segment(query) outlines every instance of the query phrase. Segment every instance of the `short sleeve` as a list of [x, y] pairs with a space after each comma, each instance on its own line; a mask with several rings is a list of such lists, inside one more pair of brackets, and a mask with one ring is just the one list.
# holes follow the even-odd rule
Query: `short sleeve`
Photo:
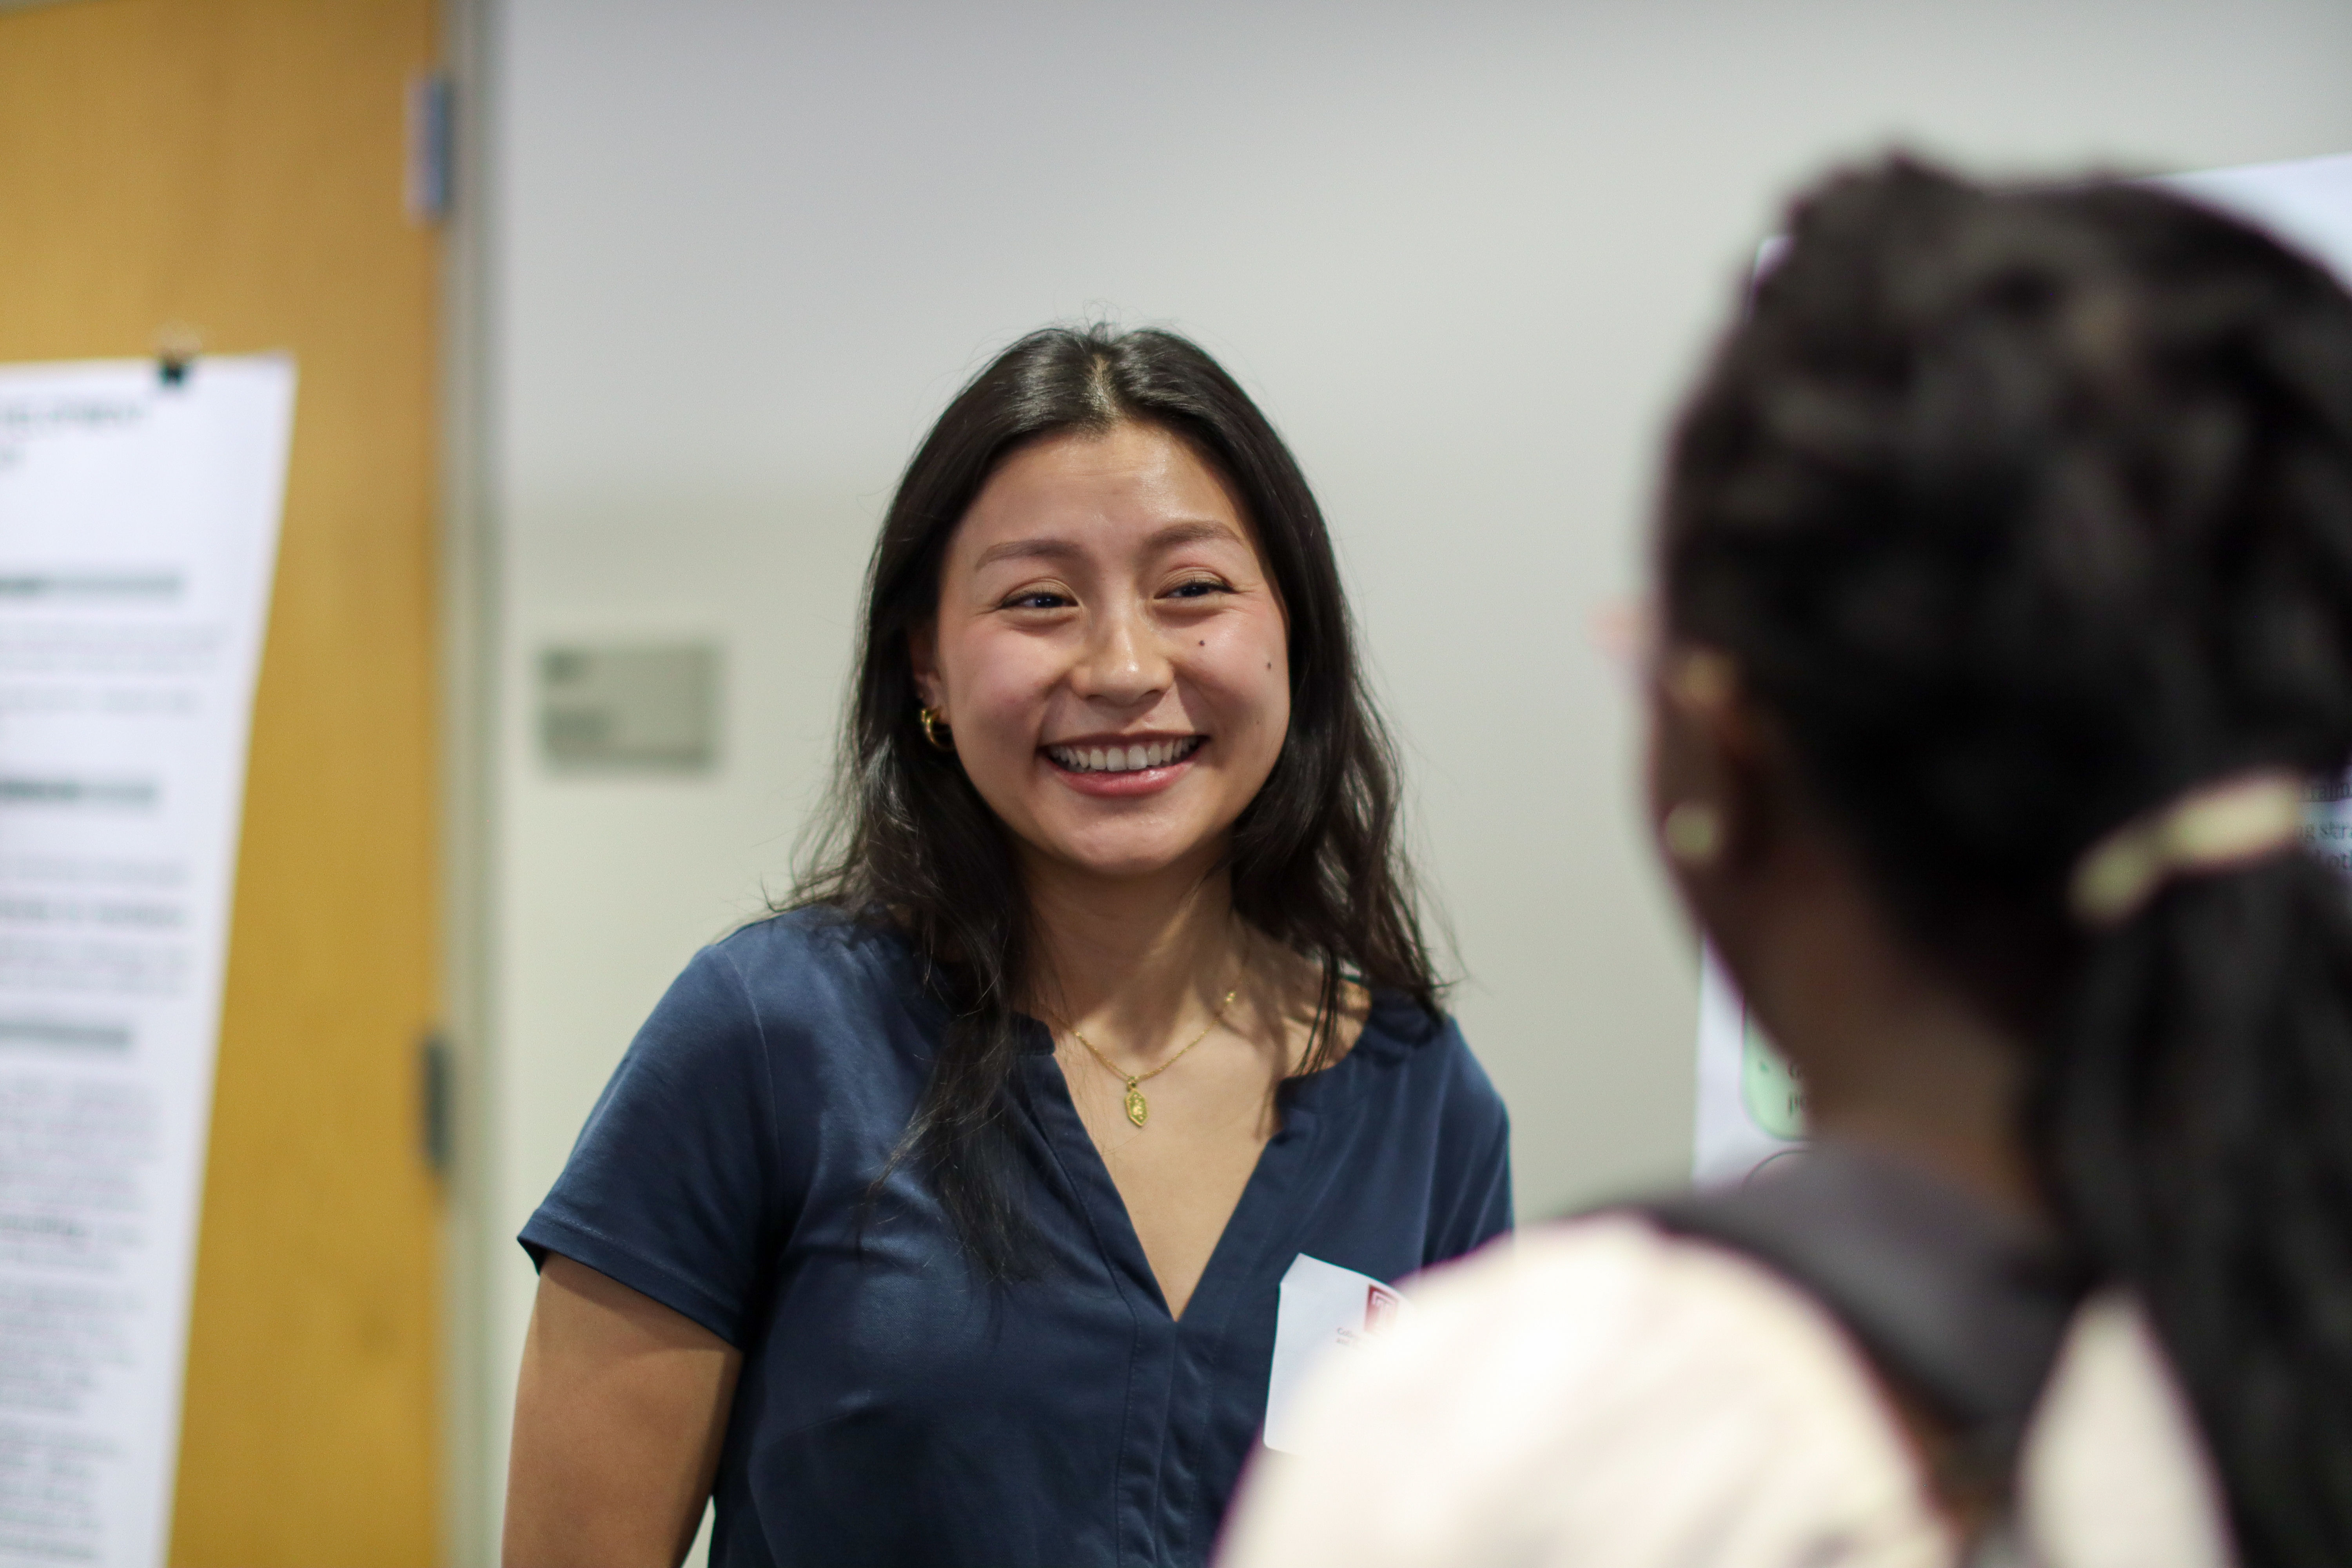
[[538, 1265], [551, 1252], [572, 1258], [677, 1311], [738, 1346], [775, 1226], [773, 1098], [760, 1021], [740, 977], [724, 951], [704, 949], [671, 986], [636, 1036], [589, 1117], [561, 1176], [518, 1238]]
[[1436, 1265], [1467, 1254], [1510, 1230], [1514, 1223], [1508, 1118], [1503, 1100], [1457, 1034], [1457, 1060], [1438, 1163], [1446, 1185], [1433, 1206], [1425, 1264]]

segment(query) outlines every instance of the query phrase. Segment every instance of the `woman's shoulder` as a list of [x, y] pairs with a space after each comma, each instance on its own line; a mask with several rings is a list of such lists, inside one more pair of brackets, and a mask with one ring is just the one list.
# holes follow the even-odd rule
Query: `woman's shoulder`
[[[1413, 1293], [1420, 1311], [1396, 1373], [1424, 1376], [1452, 1364], [1519, 1367], [1551, 1389], [1621, 1397], [1633, 1405], [1691, 1409], [1741, 1400], [1763, 1406], [1818, 1406], [1857, 1416], [1852, 1435], [1869, 1439], [1898, 1433], [1869, 1373], [1830, 1318], [1796, 1289], [1746, 1258], [1664, 1231], [1635, 1213], [1606, 1212], [1584, 1218], [1529, 1227], [1454, 1266], [1431, 1271]], [[1576, 1442], [1582, 1427], [1607, 1441], [1612, 1422], [1593, 1419], [1589, 1406], [1555, 1430], [1556, 1440]], [[1519, 1406], [1520, 1418], [1542, 1423], [1545, 1399], [1539, 1394]]]
[[1252, 1488], [1236, 1537], [1235, 1564], [1352, 1563], [1365, 1568], [1444, 1563], [1605, 1562], [1623, 1567], [1696, 1560], [1733, 1568], [1828, 1560], [1873, 1564], [1943, 1563], [1950, 1546], [1874, 1382], [1831, 1322], [1800, 1294], [1754, 1265], [1711, 1247], [1670, 1237], [1632, 1215], [1605, 1215], [1529, 1231], [1422, 1278], [1412, 1320], [1317, 1382], [1303, 1409], [1305, 1458], [1268, 1469]]
[[[1665, 1390], [1714, 1384], [1730, 1375], [1759, 1397], [1833, 1395], [1842, 1404], [1853, 1397], [1882, 1414], [1873, 1380], [1832, 1320], [1797, 1289], [1742, 1256], [1663, 1230], [1635, 1212], [1606, 1211], [1581, 1218], [1529, 1227], [1458, 1265], [1430, 1272], [1414, 1296], [1430, 1331], [1414, 1335], [1420, 1353], [1435, 1361], [1460, 1355], [1524, 1363], [1537, 1346], [1546, 1347], [1536, 1363], [1549, 1378], [1595, 1384], [1637, 1377]], [[1622, 1352], [1640, 1347], [1644, 1366], [1631, 1366]]]
[[791, 998], [803, 1003], [825, 997], [898, 994], [916, 989], [911, 949], [906, 936], [883, 919], [862, 917], [829, 905], [809, 905], [777, 911], [742, 924], [701, 951], [692, 963], [726, 972], [758, 1003]]
[[1375, 1070], [1385, 1067], [1411, 1082], [1410, 1093], [1418, 1100], [1436, 1100], [1459, 1113], [1473, 1115], [1501, 1127], [1507, 1122], [1504, 1101], [1469, 1045], [1455, 1017], [1402, 993], [1384, 989], [1360, 991], [1347, 1055], [1359, 1058]]
[[794, 1045], [907, 1027], [915, 1035], [928, 1034], [933, 1004], [921, 989], [906, 939], [890, 928], [820, 907], [786, 910], [746, 923], [698, 951], [672, 983], [639, 1033], [633, 1054], [667, 1061], [739, 1053], [798, 1056]]

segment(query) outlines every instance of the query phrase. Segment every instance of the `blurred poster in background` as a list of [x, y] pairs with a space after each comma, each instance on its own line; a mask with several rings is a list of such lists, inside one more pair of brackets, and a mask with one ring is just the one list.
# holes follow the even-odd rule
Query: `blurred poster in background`
[[1699, 1009], [1696, 1125], [1695, 1131], [1694, 1180], [1702, 1187], [1739, 1184], [1775, 1160], [1802, 1148], [1806, 1131], [1802, 1080], [1759, 1028], [1710, 945], [1702, 947]]
[[0, 369], [0, 1563], [159, 1565], [168, 1542], [189, 1305], [252, 701], [275, 561], [296, 378], [289, 360], [250, 357], [167, 366], [132, 361]]
[[2308, 789], [2305, 813], [2304, 837], [2306, 848], [2341, 871], [2352, 876], [2352, 775], [2347, 777], [2314, 784]]
[[[1702, 951], [1693, 1173], [1700, 1186], [1742, 1182], [1771, 1162], [1801, 1148], [1806, 1132], [1802, 1083], [1758, 1028], [1710, 948]], [[2258, 225], [2336, 272], [2352, 289], [2352, 153], [2176, 176], [2150, 182]], [[2314, 784], [2306, 808], [2305, 842], [2312, 850], [2352, 874], [2352, 776]], [[1757, 269], [1768, 268], [1781, 247], [1776, 237], [1759, 247]]]

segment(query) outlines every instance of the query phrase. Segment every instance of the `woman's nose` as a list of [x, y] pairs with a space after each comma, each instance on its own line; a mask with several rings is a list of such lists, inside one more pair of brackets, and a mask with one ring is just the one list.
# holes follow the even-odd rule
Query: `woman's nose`
[[1086, 647], [1073, 672], [1073, 688], [1080, 697], [1118, 705], [1134, 705], [1157, 697], [1167, 689], [1172, 677], [1171, 667], [1155, 626], [1139, 606], [1115, 606], [1095, 618]]

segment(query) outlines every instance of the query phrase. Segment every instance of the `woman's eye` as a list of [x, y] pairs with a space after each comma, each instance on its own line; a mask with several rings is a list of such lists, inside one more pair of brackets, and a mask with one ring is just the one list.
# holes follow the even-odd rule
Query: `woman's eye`
[[1006, 601], [1003, 607], [1012, 609], [1056, 609], [1069, 605], [1073, 602], [1066, 596], [1052, 590], [1035, 590], [1015, 595]]
[[1177, 584], [1169, 591], [1169, 596], [1179, 598], [1198, 598], [1230, 591], [1227, 584], [1215, 579], [1194, 579]]

